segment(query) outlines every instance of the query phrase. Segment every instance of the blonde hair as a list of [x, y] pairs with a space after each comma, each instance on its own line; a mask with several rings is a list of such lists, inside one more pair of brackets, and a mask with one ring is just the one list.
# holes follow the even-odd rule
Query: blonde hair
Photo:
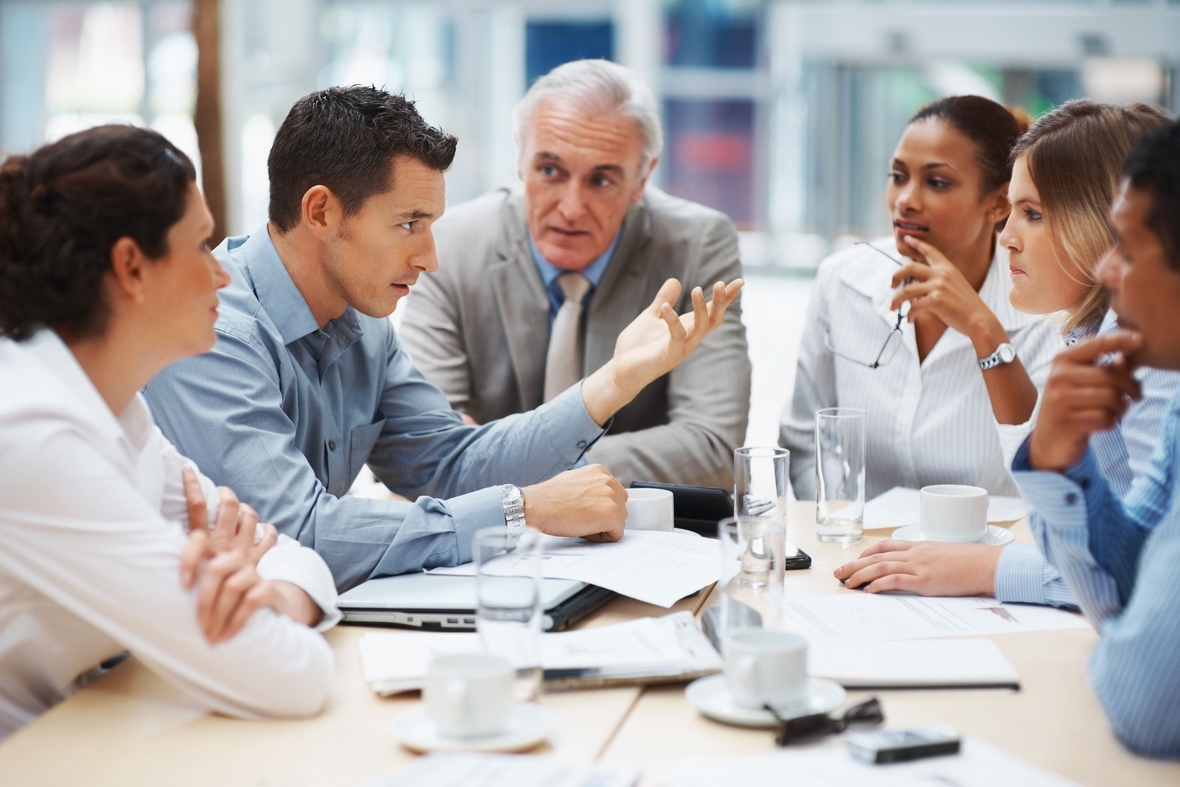
[[1077, 99], [1064, 104], [1039, 118], [1012, 150], [1012, 162], [1022, 156], [1039, 195], [1046, 228], [1057, 263], [1065, 269], [1065, 262], [1057, 257], [1057, 240], [1084, 277], [1088, 291], [1080, 307], [1065, 321], [1063, 332], [1098, 326], [1109, 307], [1111, 292], [1097, 280], [1096, 266], [1115, 243], [1109, 224], [1109, 210], [1120, 183], [1123, 162], [1142, 138], [1169, 120], [1167, 113], [1152, 105], [1136, 102], [1121, 106]]

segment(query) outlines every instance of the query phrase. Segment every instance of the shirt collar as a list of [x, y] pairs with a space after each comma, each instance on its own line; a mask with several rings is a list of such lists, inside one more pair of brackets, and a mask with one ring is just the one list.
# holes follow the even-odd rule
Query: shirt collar
[[296, 286], [281, 259], [265, 225], [252, 234], [237, 250], [235, 255], [248, 270], [254, 293], [267, 315], [279, 331], [285, 344], [290, 344], [303, 337], [318, 331], [319, 327], [306, 301]]
[[[580, 271], [591, 283], [592, 287], [597, 287], [605, 272], [622, 235], [621, 226], [608, 249], [588, 266]], [[526, 228], [526, 235], [533, 260], [546, 288], [550, 287], [559, 275], [568, 271], [558, 268], [543, 257]]]

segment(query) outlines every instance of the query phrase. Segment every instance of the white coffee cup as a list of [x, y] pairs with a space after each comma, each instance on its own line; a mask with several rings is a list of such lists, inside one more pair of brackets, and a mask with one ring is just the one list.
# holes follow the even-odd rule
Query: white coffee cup
[[987, 533], [988, 492], [981, 487], [948, 484], [923, 487], [920, 491], [920, 527], [922, 534], [931, 540], [953, 542], [975, 542]]
[[627, 490], [628, 498], [626, 505], [627, 510], [626, 529], [635, 530], [654, 530], [670, 532], [674, 529], [674, 510], [673, 495], [671, 491], [664, 489], [633, 488]]
[[455, 738], [472, 738], [496, 735], [504, 730], [512, 704], [514, 669], [508, 661], [498, 656], [480, 653], [438, 655], [430, 662], [423, 690], [423, 698], [428, 716], [432, 719], [443, 736]]
[[736, 630], [726, 639], [724, 674], [734, 702], [743, 708], [761, 708], [767, 704], [777, 710], [799, 705], [806, 700], [808, 694], [807, 641], [796, 633], [758, 629]]

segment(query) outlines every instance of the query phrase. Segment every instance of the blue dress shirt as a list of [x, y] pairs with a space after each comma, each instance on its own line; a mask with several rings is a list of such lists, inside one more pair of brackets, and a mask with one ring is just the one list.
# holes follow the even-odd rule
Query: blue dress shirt
[[[573, 467], [603, 432], [586, 411], [578, 385], [538, 409], [477, 427], [465, 426], [442, 392], [417, 372], [388, 320], [364, 316], [350, 308], [320, 329], [264, 228], [251, 235], [228, 238], [213, 252], [232, 275], [232, 284], [221, 292], [216, 347], [208, 354], [185, 359], [166, 368], [144, 389], [156, 421], [171, 441], [218, 484], [228, 486], [279, 530], [322, 554], [342, 591], [369, 578], [470, 561], [473, 531], [505, 522], [497, 483], [534, 484]], [[345, 495], [365, 463], [389, 488], [415, 501], [410, 503], [358, 498]]]
[[1032, 519], [1034, 534], [1043, 553], [1062, 574], [1090, 622], [1102, 633], [1090, 665], [1089, 678], [1118, 736], [1131, 750], [1154, 757], [1180, 758], [1180, 612], [1180, 509], [1175, 468], [1180, 456], [1180, 399], [1178, 395], [1172, 402], [1161, 430], [1162, 438], [1148, 471], [1139, 479], [1125, 500], [1119, 497], [1103, 475], [1093, 450], [1063, 474], [1033, 471], [1029, 465], [1027, 439], [1013, 461], [1014, 478], [1039, 516]]
[[[550, 302], [550, 312], [549, 321], [551, 330], [557, 313], [566, 298], [556, 281], [557, 277], [569, 271], [558, 268], [544, 258], [536, 246], [530, 234], [526, 232], [530, 250], [534, 263], [543, 282]], [[583, 307], [584, 310], [602, 278], [607, 268], [621, 237], [622, 228], [620, 228], [610, 246], [605, 252], [588, 266], [580, 271], [591, 283], [591, 287], [584, 296]]]
[[[1115, 428], [1091, 435], [1090, 446], [1101, 470], [1114, 492], [1121, 497], [1128, 496], [1136, 480], [1147, 472], [1171, 401], [1180, 389], [1180, 373], [1144, 367], [1136, 371], [1135, 375], [1141, 386], [1142, 398], [1133, 403]], [[1061, 575], [1034, 546], [1013, 544], [1005, 548], [996, 569], [996, 598], [1002, 601], [1031, 603], [1076, 608], [1077, 602]], [[1118, 330], [1117, 315], [1109, 310], [1097, 333], [1104, 334]], [[1067, 337], [1067, 344], [1072, 346], [1094, 332], [1080, 330]], [[1030, 516], [1036, 517], [1035, 509]]]

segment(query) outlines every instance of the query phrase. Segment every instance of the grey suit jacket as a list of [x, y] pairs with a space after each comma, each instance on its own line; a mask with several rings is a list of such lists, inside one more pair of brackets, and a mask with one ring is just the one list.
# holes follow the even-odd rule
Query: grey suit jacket
[[[421, 372], [445, 392], [453, 407], [483, 423], [541, 405], [551, 307], [529, 249], [521, 194], [502, 188], [449, 210], [434, 226], [440, 270], [421, 279], [408, 300], [400, 334]], [[616, 415], [610, 430], [587, 454], [587, 461], [601, 463], [626, 486], [634, 479], [732, 488], [732, 452], [743, 442], [748, 418], [751, 370], [739, 301], [730, 306], [723, 323], [682, 365], [651, 384]], [[648, 187], [644, 198], [628, 210], [621, 240], [584, 316], [583, 374], [588, 375], [611, 359], [618, 334], [654, 299], [663, 281], [673, 276], [685, 284], [677, 312], [691, 309], [690, 290], [700, 284], [708, 293], [713, 282], [736, 279], [741, 273], [736, 230], [728, 218], [716, 211]]]

